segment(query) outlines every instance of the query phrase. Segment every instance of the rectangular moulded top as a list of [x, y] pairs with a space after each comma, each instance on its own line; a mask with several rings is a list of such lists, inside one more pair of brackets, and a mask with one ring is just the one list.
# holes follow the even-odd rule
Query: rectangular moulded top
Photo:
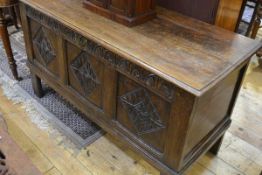
[[162, 8], [157, 8], [158, 17], [144, 24], [131, 28], [122, 25], [100, 16], [87, 10], [82, 7], [82, 0], [49, 0], [45, 1], [39, 0], [21, 0], [21, 1], [59, 21], [77, 32], [134, 63], [146, 69], [179, 87], [199, 97], [249, 58], [262, 46], [261, 42], [250, 39], [223, 29], [182, 15]]

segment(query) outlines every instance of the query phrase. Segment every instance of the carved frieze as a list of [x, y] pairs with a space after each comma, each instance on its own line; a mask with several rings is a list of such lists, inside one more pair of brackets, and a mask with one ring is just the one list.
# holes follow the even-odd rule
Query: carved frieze
[[72, 70], [75, 77], [79, 82], [80, 83], [83, 90], [86, 95], [90, 95], [100, 83], [95, 72], [91, 66], [89, 59], [90, 55], [89, 54], [85, 52], [81, 52], [72, 62], [70, 66]]
[[50, 64], [49, 63], [55, 59], [56, 55], [54, 50], [51, 44], [44, 31], [42, 27], [37, 31], [37, 32], [33, 40], [34, 43], [40, 55], [42, 61], [46, 66]]
[[141, 83], [148, 88], [158, 93], [166, 99], [171, 101], [174, 97], [174, 86], [170, 83], [164, 80], [158, 76], [134, 64], [102, 46], [73, 31], [56, 20], [51, 18], [32, 8], [28, 6], [26, 6], [27, 15], [31, 18], [48, 27], [55, 32], [62, 35], [66, 39], [87, 52], [92, 55], [113, 67], [118, 71], [132, 78]]
[[161, 120], [158, 112], [156, 108], [153, 104], [148, 93], [145, 89], [141, 88], [138, 88], [133, 91], [129, 92], [126, 94], [120, 97], [121, 102], [123, 106], [126, 110], [130, 119], [131, 120], [138, 135], [141, 135], [149, 133], [155, 132], [163, 128], [164, 128], [164, 126]]

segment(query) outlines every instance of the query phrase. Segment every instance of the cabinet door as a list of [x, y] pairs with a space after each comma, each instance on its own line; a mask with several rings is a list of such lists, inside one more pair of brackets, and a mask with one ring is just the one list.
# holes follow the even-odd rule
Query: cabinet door
[[129, 15], [128, 8], [128, 1], [126, 0], [109, 0], [109, 8], [113, 11], [119, 14], [131, 16], [131, 11]]
[[217, 14], [216, 23], [217, 26], [227, 29], [234, 32], [237, 26], [237, 24], [240, 14], [241, 8], [243, 4], [244, 1], [245, 3], [245, 0], [230, 0], [232, 1], [225, 0], [221, 0], [219, 6]]
[[154, 10], [155, 6], [155, 1], [153, 0], [142, 0], [144, 1], [137, 0], [135, 6], [135, 15], [142, 15], [146, 13], [150, 13]]

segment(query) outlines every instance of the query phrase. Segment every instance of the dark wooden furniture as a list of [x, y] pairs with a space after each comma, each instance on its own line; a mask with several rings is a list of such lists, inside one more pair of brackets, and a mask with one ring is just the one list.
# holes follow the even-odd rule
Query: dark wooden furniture
[[155, 4], [155, 0], [102, 0], [84, 0], [84, 7], [94, 12], [104, 16], [118, 22], [130, 27], [136, 25], [143, 23], [156, 17]]
[[16, 80], [20, 80], [20, 78], [18, 76], [17, 70], [17, 66], [15, 62], [10, 43], [9, 36], [7, 28], [7, 22], [5, 17], [3, 13], [3, 8], [10, 7], [17, 5], [18, 1], [16, 0], [0, 0], [0, 35], [3, 42], [3, 43], [7, 56], [10, 67], [11, 70], [13, 75]]
[[247, 67], [251, 56], [261, 47], [261, 43], [216, 27], [161, 8], [157, 9], [158, 17], [144, 24], [131, 28], [119, 24], [98, 15], [83, 8], [81, 0], [54, 0], [47, 3], [41, 0], [22, 0], [20, 6], [23, 27], [28, 57], [28, 64], [32, 73], [32, 82], [36, 94], [41, 97], [43, 93], [40, 80], [44, 81], [105, 130], [121, 140], [159, 169], [162, 174], [175, 175], [182, 173], [203, 154], [210, 149], [217, 154], [223, 136], [231, 121], [230, 117]]
[[238, 26], [239, 19], [241, 12], [242, 7], [245, 0], [220, 0], [220, 1], [216, 17], [215, 25], [226, 29], [234, 32], [237, 30]]
[[[262, 10], [262, 1], [260, 0], [259, 0], [257, 10], [256, 8], [255, 18], [252, 29], [251, 34], [251, 38], [255, 39], [257, 35], [258, 31], [261, 27]], [[259, 63], [262, 68], [262, 47], [257, 53], [258, 58], [259, 56], [258, 61]]]
[[220, 0], [157, 0], [157, 4], [161, 6], [169, 9], [174, 10], [185, 15], [204, 21], [209, 23], [214, 24], [216, 19], [216, 15], [217, 13], [218, 7]]
[[250, 35], [252, 28], [253, 25], [256, 18], [256, 13], [258, 9], [259, 5], [259, 0], [244, 0], [242, 5], [241, 9], [237, 26], [237, 28], [236, 32], [240, 33], [241, 34], [246, 36], [250, 36]]
[[257, 5], [256, 4], [257, 8], [255, 9], [254, 18], [254, 19], [250, 26], [252, 27], [249, 27], [253, 30], [251, 30], [251, 34], [250, 37], [254, 39], [256, 38], [259, 28], [261, 28], [260, 24], [261, 26], [262, 10], [262, 1], [260, 0], [258, 0]]
[[[42, 173], [33, 165], [29, 159], [25, 154], [16, 144], [10, 137], [7, 132], [8, 131], [2, 128], [4, 127], [0, 127], [0, 175], [42, 175]], [[0, 126], [3, 126], [2, 120], [0, 115]]]
[[185, 15], [198, 19], [211, 24], [214, 24], [220, 27], [233, 31], [235, 31], [237, 24], [237, 23], [241, 9], [242, 4], [244, 0], [229, 0], [231, 1], [225, 0], [156, 0], [158, 5], [169, 9], [174, 10]]
[[[253, 39], [256, 39], [258, 32], [261, 27], [262, 9], [262, 1], [260, 0], [244, 0], [240, 15], [239, 21], [238, 28], [237, 32], [249, 37]], [[259, 64], [262, 65], [262, 58], [261, 60], [262, 54], [262, 49], [260, 49], [257, 53]]]
[[8, 8], [10, 16], [11, 16], [12, 22], [12, 23], [16, 28], [18, 30], [20, 29], [19, 24], [21, 24], [20, 15], [19, 11], [18, 4], [17, 4], [13, 6]]

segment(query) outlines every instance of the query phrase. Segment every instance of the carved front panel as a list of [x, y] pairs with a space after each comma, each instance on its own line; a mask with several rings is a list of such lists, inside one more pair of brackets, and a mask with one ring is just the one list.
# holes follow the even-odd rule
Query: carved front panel
[[134, 127], [135, 128], [138, 135], [141, 135], [149, 133], [156, 132], [161, 129], [165, 127], [162, 122], [160, 118], [159, 113], [155, 106], [153, 104], [150, 97], [149, 98], [149, 93], [143, 88], [138, 88], [121, 96], [120, 99], [122, 103], [122, 105], [125, 109], [127, 112], [129, 119], [131, 120]]
[[57, 59], [58, 47], [57, 43], [58, 37], [57, 35], [50, 30], [45, 27], [41, 25], [37, 22], [33, 20], [31, 20], [32, 41], [33, 45], [34, 53], [34, 58], [36, 62], [43, 66], [44, 69], [52, 73], [55, 77], [59, 77], [59, 60]]
[[85, 95], [90, 95], [95, 89], [97, 87], [101, 84], [100, 83], [96, 74], [95, 70], [93, 70], [93, 69], [90, 62], [90, 56], [87, 52], [83, 51], [81, 52], [80, 52], [78, 56], [74, 59], [70, 65], [70, 67], [76, 79], [81, 84], [81, 88], [82, 88]]
[[69, 79], [69, 86], [73, 88], [76, 92], [80, 94], [94, 104], [99, 107], [102, 108], [102, 89], [103, 77], [104, 79], [103, 73], [104, 65], [94, 57], [92, 56], [87, 52], [80, 49], [69, 42], [68, 41], [66, 45], [67, 47], [67, 59]]
[[134, 136], [139, 140], [141, 140], [141, 146], [159, 156], [160, 157], [164, 150], [165, 138], [164, 136], [167, 128], [167, 120], [169, 113], [170, 108], [170, 104], [160, 97], [156, 95], [147, 89], [134, 82], [134, 81], [120, 74], [119, 79], [119, 84], [117, 110], [117, 114], [116, 119], [120, 126], [120, 128], [124, 128], [130, 134]]
[[46, 66], [52, 61], [53, 61], [56, 56], [54, 49], [52, 45], [47, 36], [47, 35], [44, 30], [43, 27], [40, 27], [35, 36], [33, 40], [34, 45], [35, 44], [37, 51], [39, 54], [42, 61]]

